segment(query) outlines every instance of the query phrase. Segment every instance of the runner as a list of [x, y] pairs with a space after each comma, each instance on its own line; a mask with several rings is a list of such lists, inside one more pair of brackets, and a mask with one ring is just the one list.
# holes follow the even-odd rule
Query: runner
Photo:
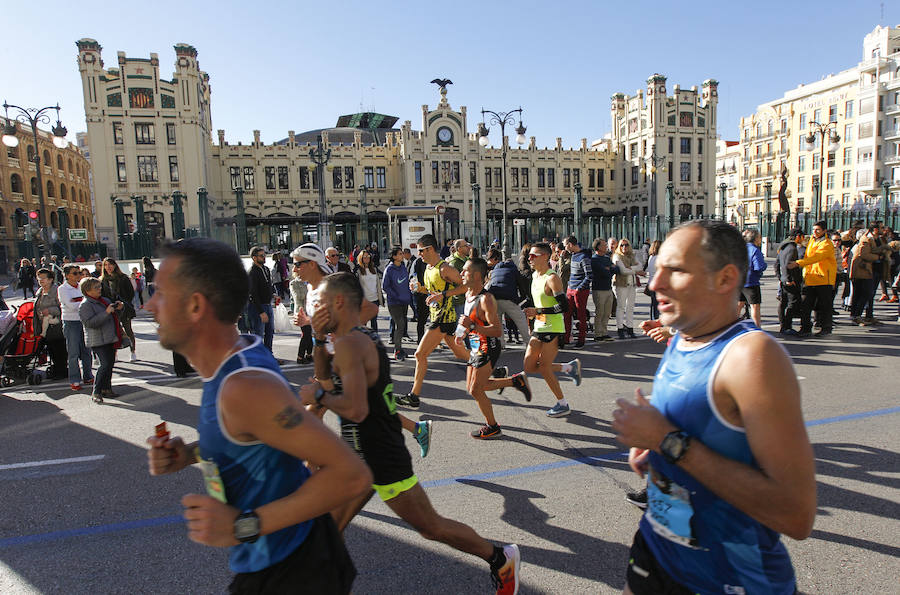
[[[294, 318], [294, 324], [298, 326], [310, 325], [320, 301], [321, 283], [325, 276], [333, 271], [326, 257], [326, 253], [315, 243], [305, 243], [291, 252], [292, 266], [298, 277], [309, 285], [305, 311], [301, 310]], [[402, 426], [414, 436], [420, 447], [420, 455], [423, 459], [429, 453], [434, 423], [430, 420], [416, 422], [401, 415]], [[360, 309], [360, 324], [364, 325], [373, 317], [378, 314], [378, 307], [365, 299]], [[314, 341], [315, 346], [324, 348], [333, 355], [333, 345], [330, 335], [323, 341]], [[319, 415], [324, 414], [324, 410], [318, 410]]]
[[524, 308], [526, 316], [535, 320], [532, 335], [527, 347], [524, 359], [524, 368], [527, 373], [540, 373], [558, 401], [546, 414], [551, 417], [567, 416], [571, 411], [570, 407], [562, 392], [556, 373], [561, 372], [572, 379], [578, 387], [581, 383], [581, 363], [578, 358], [564, 364], [553, 363], [559, 349], [559, 342], [564, 335], [563, 314], [569, 306], [564, 292], [562, 281], [557, 273], [550, 268], [551, 246], [546, 243], [536, 243], [531, 247], [528, 257], [529, 263], [534, 272], [531, 284], [531, 292], [535, 307]]
[[810, 534], [816, 513], [816, 489], [813, 452], [803, 422], [797, 377], [788, 355], [773, 338], [750, 322], [737, 319], [733, 305], [745, 282], [748, 265], [747, 248], [738, 230], [726, 223], [700, 219], [683, 225], [669, 235], [658, 256], [651, 290], [658, 292], [661, 325], [676, 329], [654, 379], [650, 402], [636, 389], [636, 401], [618, 398], [612, 426], [618, 441], [630, 447], [629, 462], [634, 472], [647, 477], [648, 505], [632, 544], [625, 594], [752, 593], [796, 594], [797, 590], [793, 569], [779, 532], [801, 541]]
[[500, 340], [503, 330], [497, 310], [496, 298], [484, 289], [484, 278], [487, 273], [487, 262], [480, 258], [473, 258], [466, 261], [462, 271], [462, 278], [467, 288], [464, 310], [464, 315], [457, 328], [455, 341], [461, 346], [467, 338], [470, 346], [470, 356], [466, 382], [468, 392], [476, 401], [487, 423], [483, 426], [471, 432], [471, 436], [476, 439], [488, 439], [499, 438], [502, 433], [501, 429], [494, 416], [492, 404], [485, 392], [512, 386], [524, 394], [526, 401], [530, 402], [532, 397], [526, 374], [522, 372], [510, 377], [492, 378], [491, 376], [502, 349]]
[[[207, 238], [191, 238], [171, 245], [155, 280], [157, 290], [145, 307], [156, 319], [161, 346], [185, 355], [204, 379], [198, 429], [199, 442], [186, 446], [181, 438], [169, 438], [163, 426], [148, 441], [150, 475], [170, 474], [198, 462], [203, 466], [209, 495], [188, 494], [182, 498], [189, 539], [207, 546], [229, 547], [229, 565], [236, 574], [230, 587], [230, 593], [282, 593], [295, 591], [299, 583], [310, 593], [349, 593], [356, 572], [329, 511], [366, 492], [373, 476], [354, 453], [312, 415], [304, 411], [272, 355], [258, 336], [239, 336], [235, 324], [249, 296], [249, 281], [240, 258], [230, 246]], [[319, 469], [311, 478], [304, 461]]]
[[452, 296], [463, 295], [466, 290], [458, 271], [439, 257], [436, 238], [432, 235], [427, 233], [418, 240], [419, 255], [427, 265], [424, 277], [425, 287], [420, 287], [417, 291], [428, 293], [426, 301], [430, 308], [428, 328], [415, 353], [416, 363], [413, 387], [407, 395], [396, 395], [396, 403], [417, 409], [420, 405], [420, 397], [428, 365], [427, 358], [443, 340], [458, 359], [468, 361], [468, 352], [464, 346], [456, 343], [453, 336], [456, 328], [457, 316], [452, 300]]
[[342, 531], [376, 492], [393, 511], [427, 539], [441, 542], [487, 561], [498, 593], [516, 594], [518, 588], [519, 552], [517, 545], [495, 546], [478, 535], [471, 527], [440, 516], [433, 508], [413, 471], [409, 454], [404, 444], [396, 412], [387, 353], [377, 334], [359, 325], [359, 309], [363, 293], [356, 278], [347, 272], [326, 276], [320, 306], [313, 323], [316, 334], [333, 333], [335, 350], [333, 358], [322, 348], [315, 351], [316, 381], [303, 387], [300, 392], [302, 403], [332, 410], [340, 416], [342, 436], [368, 464], [374, 475], [372, 490], [351, 502], [336, 508], [332, 513]]

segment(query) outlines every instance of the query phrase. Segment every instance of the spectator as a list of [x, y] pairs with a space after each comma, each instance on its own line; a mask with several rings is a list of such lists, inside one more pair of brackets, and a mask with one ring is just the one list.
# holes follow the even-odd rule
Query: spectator
[[574, 347], [579, 348], [584, 346], [587, 329], [587, 302], [591, 292], [592, 275], [591, 262], [591, 251], [587, 249], [582, 249], [575, 236], [569, 236], [562, 242], [566, 251], [570, 256], [570, 270], [567, 282], [566, 297], [569, 303], [569, 308], [564, 312], [565, 334], [564, 342], [569, 343], [571, 336], [571, 329], [573, 313], [578, 318], [578, 339]]
[[260, 246], [256, 246], [251, 249], [250, 254], [253, 265], [248, 273], [250, 286], [249, 300], [247, 309], [249, 326], [253, 334], [262, 337], [265, 347], [272, 351], [274, 332], [274, 316], [272, 302], [275, 296], [270, 269], [265, 266], [266, 250]]
[[440, 255], [441, 259], [445, 260], [449, 258], [452, 252], [451, 247], [453, 240], [447, 239], [444, 246], [440, 249]]
[[657, 302], [656, 292], [650, 289], [651, 282], [655, 273], [656, 261], [662, 242], [659, 240], [654, 240], [650, 245], [648, 251], [648, 257], [646, 270], [648, 276], [644, 291], [651, 299], [650, 310], [650, 319], [655, 320], [659, 319], [658, 300]]
[[408, 306], [412, 303], [412, 293], [410, 289], [409, 273], [403, 263], [403, 252], [401, 248], [395, 246], [390, 253], [391, 261], [385, 269], [381, 285], [393, 325], [393, 332], [392, 339], [394, 346], [394, 358], [399, 361], [406, 359], [406, 353], [402, 346], [402, 338], [406, 335]]
[[521, 299], [522, 275], [512, 261], [502, 261], [502, 254], [499, 249], [491, 249], [488, 253], [487, 264], [491, 267], [490, 280], [487, 289], [495, 298], [499, 315], [508, 317], [518, 331], [519, 336], [524, 338], [526, 343], [530, 338], [530, 334], [527, 319], [520, 305]]
[[136, 297], [138, 297], [140, 309], [144, 308], [143, 307], [143, 278], [138, 268], [136, 267], [132, 267], [131, 278], [132, 284]]
[[[851, 304], [851, 321], [860, 326], [870, 326], [876, 324], [874, 317], [874, 299], [875, 285], [873, 270], [873, 263], [878, 262], [878, 255], [874, 246], [876, 237], [879, 233], [879, 227], [876, 223], [867, 230], [858, 230], [857, 235], [858, 241], [855, 247], [850, 270], [850, 277], [852, 285]], [[863, 309], [866, 309], [866, 317], [862, 317]]]
[[100, 364], [97, 372], [93, 389], [92, 398], [95, 403], [102, 404], [105, 398], [114, 398], [118, 396], [112, 389], [111, 381], [115, 359], [115, 351], [127, 338], [123, 334], [117, 315], [125, 307], [122, 302], [112, 302], [101, 295], [102, 283], [97, 278], [89, 277], [80, 281], [80, 288], [85, 298], [79, 306], [79, 316], [85, 330], [85, 343], [99, 359]]
[[801, 329], [801, 335], [811, 333], [810, 315], [815, 309], [820, 329], [815, 336], [826, 336], [831, 334], [833, 329], [832, 318], [832, 306], [836, 267], [833, 245], [826, 234], [826, 221], [817, 221], [813, 227], [813, 235], [810, 239], [804, 257], [787, 266], [791, 268], [795, 266], [802, 267], [804, 286], [801, 292], [803, 297], [801, 305], [805, 324]]
[[35, 297], [35, 291], [34, 287], [35, 277], [35, 268], [29, 260], [23, 258], [21, 261], [19, 270], [17, 276], [19, 286], [23, 291], [23, 299], [29, 299], [27, 294], [30, 290], [32, 294], [31, 298]]
[[[308, 284], [299, 277], [298, 267], [295, 263], [292, 267], [293, 278], [290, 283], [290, 290], [292, 298], [293, 308], [293, 314], [296, 318], [300, 312], [305, 312], [307, 304]], [[312, 362], [312, 355], [313, 345], [311, 324], [305, 324], [301, 326], [301, 338], [298, 348], [297, 363], [303, 365], [308, 364]]]
[[287, 268], [287, 262], [281, 252], [275, 252], [271, 258], [273, 264], [271, 268], [271, 275], [273, 286], [278, 296], [283, 300], [288, 296], [288, 287], [290, 280]]
[[608, 323], [613, 305], [612, 279], [617, 269], [607, 254], [607, 242], [601, 238], [596, 238], [592, 245], [594, 253], [591, 259], [592, 281], [592, 297], [595, 309], [594, 336], [594, 341], [613, 341], [612, 337], [608, 333]]
[[95, 270], [91, 274], [91, 276], [98, 279], [102, 276], [103, 272], [103, 264], [102, 260], [96, 260], [94, 264]]
[[130, 361], [137, 361], [136, 350], [136, 341], [131, 322], [136, 315], [136, 311], [133, 305], [134, 291], [130, 278], [123, 273], [114, 259], [108, 257], [103, 260], [103, 274], [100, 278], [102, 285], [102, 295], [111, 302], [122, 302], [124, 306], [118, 315], [119, 321], [130, 341]]
[[325, 252], [326, 261], [331, 268], [333, 272], [352, 272], [349, 264], [345, 262], [340, 261], [340, 256], [338, 250], [333, 246], [326, 249]]
[[804, 325], [802, 317], [803, 313], [801, 303], [802, 276], [799, 268], [787, 266], [799, 259], [799, 245], [803, 243], [804, 235], [800, 229], [795, 228], [790, 231], [787, 238], [778, 248], [776, 265], [776, 274], [779, 278], [781, 293], [779, 308], [780, 334], [787, 336], [799, 336], [798, 332], [792, 328], [793, 318], [801, 318], [801, 329]]
[[641, 272], [640, 264], [635, 256], [628, 239], [623, 238], [618, 242], [613, 261], [617, 268], [615, 279], [614, 292], [617, 299], [617, 305], [616, 316], [618, 335], [620, 339], [624, 339], [626, 335], [631, 338], [636, 337], [633, 330], [634, 320], [633, 316], [636, 293], [636, 278]]
[[748, 229], [743, 232], [743, 238], [746, 244], [749, 262], [749, 266], [745, 283], [739, 295], [739, 314], [743, 311], [744, 305], [749, 303], [752, 320], [761, 329], [761, 293], [760, 280], [767, 267], [761, 248], [762, 237], [758, 230]]
[[148, 257], [143, 257], [142, 261], [144, 272], [144, 280], [148, 294], [148, 298], [153, 296], [155, 289], [154, 278], [155, 280], [156, 270], [152, 260]]
[[[378, 280], [378, 270], [374, 262], [372, 257], [368, 251], [362, 250], [357, 257], [357, 276], [363, 291], [363, 298], [377, 306], [380, 304], [380, 292]], [[370, 326], [374, 331], [378, 331], [377, 315], [370, 320]]]
[[34, 304], [33, 330], [35, 335], [42, 337], [48, 348], [51, 363], [47, 376], [53, 380], [67, 377], [67, 358], [66, 345], [61, 322], [61, 309], [54, 272], [49, 268], [40, 268], [37, 273], [39, 288]]
[[[447, 262], [461, 273], [463, 267], [465, 263], [471, 256], [471, 245], [464, 239], [458, 239], [453, 242], [453, 251]], [[458, 320], [463, 316], [463, 311], [466, 298], [464, 293], [453, 297], [452, 303], [457, 315]]]
[[[417, 327], [417, 343], [421, 341], [426, 332], [425, 328], [429, 318], [429, 308], [426, 302], [428, 295], [420, 291], [415, 290], [411, 287], [414, 298]], [[425, 286], [425, 272], [428, 266], [421, 256], [416, 256], [410, 275], [411, 285], [414, 281], [417, 289]]]

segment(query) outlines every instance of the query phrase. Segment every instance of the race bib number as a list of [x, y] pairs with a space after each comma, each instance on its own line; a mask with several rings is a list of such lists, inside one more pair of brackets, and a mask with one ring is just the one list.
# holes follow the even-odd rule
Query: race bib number
[[646, 516], [655, 533], [668, 540], [690, 548], [699, 549], [697, 541], [692, 531], [691, 522], [694, 512], [690, 500], [690, 494], [688, 490], [659, 473], [651, 467], [647, 486], [648, 504]]
[[476, 354], [479, 352], [481, 343], [480, 342], [480, 337], [471, 333], [468, 338], [470, 350], [472, 354]]

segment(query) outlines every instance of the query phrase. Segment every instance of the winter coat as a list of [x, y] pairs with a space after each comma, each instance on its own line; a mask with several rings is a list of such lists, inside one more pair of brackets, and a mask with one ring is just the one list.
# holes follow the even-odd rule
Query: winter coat
[[573, 254], [570, 259], [570, 273], [567, 286], [569, 289], [580, 290], [590, 290], [592, 280], [591, 257], [591, 251], [587, 249], [583, 249]]
[[79, 316], [83, 324], [85, 337], [85, 343], [88, 348], [116, 343], [119, 339], [117, 332], [116, 319], [106, 311], [107, 306], [100, 301], [86, 296], [79, 306]]
[[798, 260], [798, 248], [796, 243], [791, 240], [787, 240], [779, 246], [777, 257], [777, 271], [781, 284], [795, 283], [798, 287], [802, 282], [802, 272], [800, 268], [788, 269], [787, 264]]
[[518, 277], [521, 275], [515, 265], [510, 261], [502, 261], [497, 263], [491, 271], [489, 283], [487, 289], [496, 299], [502, 299], [511, 301], [517, 304], [520, 300], [519, 295], [519, 285]]
[[617, 272], [614, 281], [616, 287], [624, 287], [636, 285], [635, 278], [635, 273], [641, 270], [641, 266], [637, 259], [633, 254], [627, 255], [616, 253], [613, 257], [612, 261], [617, 267]]
[[854, 249], [855, 253], [852, 259], [850, 269], [850, 279], [873, 279], [873, 263], [879, 259], [879, 255], [873, 251], [873, 238], [867, 235], [862, 238]]
[[748, 269], [745, 287], [755, 287], [760, 285], [760, 279], [767, 266], [761, 250], [755, 244], [747, 242], [748, 260]]
[[811, 238], [808, 243], [805, 255], [802, 259], [796, 261], [799, 266], [803, 267], [803, 278], [806, 286], [835, 285], [837, 265], [836, 264], [833, 245], [828, 237], [825, 235], [820, 239]]

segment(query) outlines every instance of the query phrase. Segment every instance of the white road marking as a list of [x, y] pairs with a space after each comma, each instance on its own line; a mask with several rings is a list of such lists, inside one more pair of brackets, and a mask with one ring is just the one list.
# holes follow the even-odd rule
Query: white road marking
[[10, 464], [4, 465], [0, 465], [0, 471], [15, 469], [31, 468], [36, 467], [54, 465], [58, 465], [74, 463], [94, 461], [103, 459], [107, 455], [93, 455], [91, 456], [86, 456], [61, 459], [57, 459]]

